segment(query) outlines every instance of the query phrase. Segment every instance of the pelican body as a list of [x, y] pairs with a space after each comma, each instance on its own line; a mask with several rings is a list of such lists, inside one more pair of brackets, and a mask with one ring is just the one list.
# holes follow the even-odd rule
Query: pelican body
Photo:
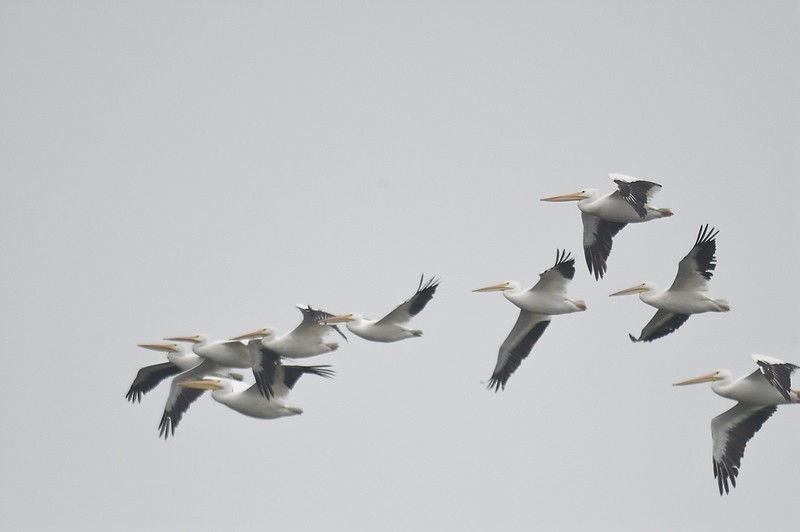
[[637, 294], [643, 302], [658, 309], [655, 315], [645, 326], [638, 338], [628, 334], [633, 342], [652, 341], [675, 331], [693, 314], [708, 312], [726, 312], [731, 309], [726, 300], [712, 298], [706, 295], [708, 284], [716, 267], [716, 237], [719, 232], [707, 225], [700, 228], [694, 245], [687, 255], [680, 261], [676, 277], [669, 289], [662, 291], [653, 283], [647, 282], [610, 294], [610, 296]]
[[712, 419], [712, 451], [714, 476], [717, 480], [720, 495], [729, 492], [730, 487], [736, 487], [736, 480], [747, 443], [772, 415], [780, 405], [800, 403], [800, 391], [791, 389], [791, 374], [798, 369], [797, 365], [761, 355], [751, 355], [760, 368], [750, 374], [735, 379], [729, 370], [719, 370], [703, 376], [676, 383], [676, 386], [710, 382], [712, 391], [723, 397], [737, 401], [734, 407]]
[[355, 312], [321, 319], [320, 323], [327, 324], [345, 323], [347, 328], [354, 334], [369, 341], [380, 342], [394, 342], [410, 338], [422, 336], [422, 331], [418, 329], [412, 329], [406, 325], [411, 319], [424, 309], [433, 296], [440, 282], [434, 278], [423, 284], [424, 276], [420, 278], [419, 287], [413, 296], [399, 305], [387, 315], [378, 320], [370, 320]]
[[590, 273], [598, 280], [603, 277], [607, 269], [607, 261], [611, 251], [613, 237], [629, 223], [639, 223], [674, 215], [670, 209], [653, 207], [649, 203], [653, 195], [661, 189], [661, 185], [650, 181], [638, 180], [619, 174], [610, 174], [609, 177], [617, 184], [618, 190], [603, 196], [595, 189], [585, 189], [575, 193], [542, 198], [541, 201], [554, 202], [577, 201], [578, 207], [582, 214], [583, 230], [583, 244], [586, 263]]
[[273, 397], [268, 399], [262, 395], [257, 386], [238, 382], [226, 378], [208, 377], [199, 380], [187, 381], [180, 383], [181, 387], [202, 391], [207, 390], [212, 390], [211, 395], [214, 400], [246, 416], [262, 419], [270, 419], [301, 414], [303, 410], [297, 407], [288, 406], [281, 400], [287, 396], [299, 378], [304, 374], [313, 374], [327, 378], [333, 376], [333, 371], [327, 366], [285, 366], [279, 363], [271, 385], [274, 392]]
[[517, 321], [499, 351], [496, 365], [487, 387], [496, 391], [504, 389], [507, 381], [531, 350], [549, 324], [552, 315], [564, 314], [585, 311], [587, 307], [583, 301], [566, 298], [567, 285], [575, 274], [574, 259], [565, 251], [557, 250], [555, 265], [540, 274], [540, 280], [530, 289], [522, 291], [518, 282], [510, 281], [477, 289], [473, 292], [485, 292], [502, 291], [504, 296], [521, 310]]

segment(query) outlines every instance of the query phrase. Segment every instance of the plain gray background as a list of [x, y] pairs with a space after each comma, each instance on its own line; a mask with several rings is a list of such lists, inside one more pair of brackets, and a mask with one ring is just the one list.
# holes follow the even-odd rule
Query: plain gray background
[[[0, 504], [5, 525], [13, 529], [246, 530], [740, 530], [796, 527], [799, 410], [783, 406], [749, 444], [735, 492], [721, 499], [712, 475], [710, 419], [733, 405], [704, 387], [672, 388], [671, 383], [721, 368], [750, 373], [752, 352], [799, 363], [797, 220], [800, 59], [798, 2], [70, 2], [0, 2], [0, 243], [4, 354]], [[132, 406], [123, 398], [138, 368], [160, 360], [135, 344], [200, 331], [221, 339], [267, 325], [285, 333], [301, 319], [296, 303], [378, 317], [412, 294], [422, 272], [443, 279], [435, 298], [415, 322], [425, 337], [381, 346], [354, 337], [337, 352], [312, 361], [335, 365], [336, 379], [303, 378], [288, 403], [305, 408], [303, 416], [263, 422], [238, 415], [206, 397], [195, 403], [170, 441], [156, 437], [167, 385]], [[569, 294], [588, 303], [588, 312], [557, 317], [501, 394], [484, 387], [518, 311], [499, 294], [472, 294], [474, 288], [514, 278], [529, 287], [553, 263], [556, 248], [568, 248], [579, 260]], [[678, 332], [648, 345], [630, 343], [655, 311], [634, 298], [607, 298], [609, 293], [648, 279], [667, 287], [704, 222], [718, 227], [718, 266], [709, 294], [731, 301], [731, 313], [693, 316]], [[610, 171], [662, 183], [654, 205], [673, 208], [675, 217], [627, 227], [616, 237], [605, 280], [592, 280], [582, 259], [580, 215], [574, 204], [542, 204], [538, 198], [589, 188], [611, 191]]]

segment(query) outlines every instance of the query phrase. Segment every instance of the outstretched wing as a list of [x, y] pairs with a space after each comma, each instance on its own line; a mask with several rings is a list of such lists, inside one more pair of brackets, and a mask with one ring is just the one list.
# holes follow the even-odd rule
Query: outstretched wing
[[170, 362], [165, 362], [143, 367], [138, 372], [129, 390], [126, 395], [127, 400], [131, 402], [141, 402], [142, 396], [153, 389], [166, 378], [179, 374], [182, 370]]
[[670, 290], [677, 291], [706, 291], [708, 282], [712, 278], [716, 265], [716, 243], [715, 238], [718, 233], [713, 227], [709, 228], [707, 224], [700, 228], [695, 244], [689, 252], [679, 263], [678, 272]]
[[747, 443], [771, 416], [777, 410], [776, 406], [763, 406], [739, 403], [734, 407], [711, 420], [713, 456], [713, 471], [718, 484], [720, 495], [729, 492], [729, 482], [732, 487], [736, 487], [736, 480], [741, 462]]
[[629, 204], [633, 207], [636, 212], [641, 218], [645, 218], [647, 212], [645, 206], [655, 193], [661, 189], [661, 185], [653, 182], [641, 180], [629, 180], [629, 177], [619, 174], [608, 174], [618, 186], [618, 193]]
[[573, 278], [575, 273], [574, 258], [565, 250], [557, 250], [555, 265], [540, 274], [540, 280], [529, 290], [546, 292], [565, 296], [567, 292], [567, 284]]
[[191, 404], [203, 394], [204, 390], [183, 387], [176, 384], [182, 382], [201, 379], [208, 374], [219, 372], [222, 367], [208, 359], [204, 359], [204, 361], [195, 367], [178, 375], [172, 379], [170, 391], [159, 426], [159, 436], [167, 439], [169, 435], [173, 435], [179, 423]]
[[593, 273], [597, 281], [603, 277], [607, 269], [607, 260], [611, 252], [613, 237], [627, 225], [626, 223], [611, 222], [603, 220], [593, 215], [581, 212], [584, 230], [583, 235], [583, 244], [586, 262], [590, 273]]
[[408, 322], [414, 316], [421, 312], [432, 298], [439, 284], [439, 280], [433, 277], [423, 284], [424, 276], [421, 276], [419, 285], [417, 290], [413, 296], [399, 305], [384, 317], [377, 321], [377, 324], [403, 324]]
[[797, 365], [761, 355], [752, 355], [751, 358], [758, 364], [760, 371], [769, 383], [779, 391], [786, 401], [791, 401], [791, 376], [793, 372], [799, 368]]
[[650, 321], [645, 325], [638, 339], [629, 334], [631, 341], [636, 342], [649, 342], [667, 335], [675, 331], [688, 320], [689, 315], [685, 314], [676, 314], [662, 310], [658, 310]]
[[294, 336], [309, 337], [313, 337], [316, 341], [321, 342], [326, 334], [332, 330], [336, 331], [343, 338], [347, 341], [347, 338], [337, 325], [320, 324], [319, 321], [334, 316], [333, 314], [317, 309], [310, 307], [312, 306], [296, 305], [303, 315], [303, 320], [290, 334]]
[[487, 389], [493, 389], [496, 393], [500, 388], [504, 389], [507, 381], [525, 359], [550, 323], [550, 316], [532, 313], [522, 309], [518, 318], [513, 328], [499, 349], [497, 362], [492, 375], [487, 385]]
[[248, 342], [248, 348], [251, 355], [252, 369], [255, 380], [254, 386], [264, 398], [270, 399], [275, 395], [273, 387], [280, 362], [280, 355], [276, 352], [263, 345], [259, 339], [255, 339]]

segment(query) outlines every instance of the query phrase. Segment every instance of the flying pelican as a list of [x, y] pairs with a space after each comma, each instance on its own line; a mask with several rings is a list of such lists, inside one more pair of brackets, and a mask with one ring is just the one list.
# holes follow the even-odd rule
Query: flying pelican
[[[252, 366], [249, 350], [245, 344], [237, 340], [232, 340], [210, 341], [208, 335], [200, 333], [186, 336], [177, 336], [164, 339], [169, 341], [190, 342], [192, 345], [192, 351], [199, 356], [213, 361], [222, 366], [233, 368], [248, 368]], [[267, 328], [263, 328], [248, 334], [251, 335], [259, 334], [263, 336], [270, 336], [273, 332]]]
[[732, 487], [736, 487], [736, 480], [747, 443], [776, 410], [778, 405], [800, 403], [800, 391], [791, 389], [791, 374], [798, 369], [797, 365], [766, 356], [750, 355], [760, 368], [749, 375], [735, 379], [729, 370], [721, 370], [696, 378], [676, 383], [675, 386], [707, 382], [711, 382], [711, 389], [720, 396], [738, 401], [734, 407], [715, 417], [711, 420], [713, 468], [720, 494], [729, 493], [729, 482]]
[[[202, 362], [203, 358], [187, 350], [184, 346], [174, 343], [154, 343], [152, 344], [138, 344], [138, 346], [147, 349], [166, 352], [168, 361], [143, 367], [139, 370], [126, 396], [127, 400], [131, 402], [141, 402], [142, 396], [152, 390], [163, 380], [193, 368]], [[228, 371], [224, 371], [219, 375], [238, 380], [242, 380], [242, 375]]]
[[330, 352], [338, 349], [339, 344], [335, 342], [324, 342], [324, 338], [330, 331], [336, 331], [346, 342], [347, 338], [337, 326], [319, 323], [326, 318], [334, 317], [332, 314], [305, 305], [296, 305], [303, 315], [301, 323], [290, 332], [279, 337], [272, 334], [263, 334], [264, 328], [232, 338], [233, 341], [245, 340], [260, 338], [264, 346], [269, 348], [284, 357], [291, 358], [305, 358]]
[[272, 334], [263, 334], [270, 329], [261, 329], [232, 338], [235, 342], [249, 340], [247, 346], [257, 386], [263, 396], [269, 398], [273, 395], [269, 383], [271, 379], [270, 375], [271, 369], [270, 365], [275, 363], [274, 359], [278, 357], [295, 358], [305, 358], [330, 352], [338, 349], [339, 344], [335, 342], [325, 342], [324, 337], [333, 330], [347, 340], [346, 336], [342, 332], [336, 325], [324, 325], [319, 322], [334, 315], [305, 305], [296, 305], [303, 315], [303, 319], [299, 325], [290, 332], [279, 337]]
[[557, 250], [555, 265], [540, 274], [540, 280], [530, 289], [522, 291], [518, 282], [511, 281], [474, 290], [473, 292], [502, 291], [506, 298], [521, 309], [519, 316], [509, 335], [500, 347], [497, 362], [487, 388], [497, 391], [505, 386], [508, 379], [528, 355], [549, 324], [552, 315], [586, 311], [586, 304], [579, 300], [571, 300], [566, 297], [567, 284], [575, 275], [574, 259], [565, 251]]
[[610, 294], [610, 296], [637, 294], [643, 302], [658, 309], [655, 315], [646, 325], [638, 338], [628, 335], [633, 342], [652, 341], [675, 331], [693, 314], [708, 312], [726, 312], [731, 309], [726, 300], [713, 299], [705, 295], [708, 283], [716, 267], [716, 243], [715, 238], [718, 232], [706, 225], [700, 228], [695, 244], [686, 256], [679, 262], [677, 275], [669, 290], [659, 291], [655, 284], [647, 282]]
[[304, 411], [300, 408], [288, 406], [281, 401], [289, 392], [303, 374], [312, 374], [328, 378], [333, 376], [334, 372], [327, 366], [290, 366], [278, 365], [273, 385], [274, 395], [272, 399], [264, 398], [255, 384], [251, 386], [227, 378], [213, 377], [205, 377], [199, 380], [180, 382], [179, 386], [197, 391], [212, 390], [211, 394], [213, 399], [240, 413], [254, 418], [269, 419], [300, 414]]
[[319, 322], [325, 324], [346, 323], [347, 328], [353, 333], [367, 340], [378, 342], [393, 342], [409, 338], [422, 336], [422, 330], [408, 328], [406, 324], [424, 308], [433, 297], [440, 282], [434, 277], [423, 284], [424, 274], [420, 279], [417, 291], [413, 296], [399, 305], [384, 317], [378, 320], [370, 320], [357, 313], [351, 313], [325, 318]]
[[594, 273], [596, 280], [602, 278], [607, 268], [606, 262], [611, 252], [613, 237], [629, 223], [643, 222], [674, 215], [669, 208], [655, 208], [648, 203], [654, 194], [661, 189], [661, 185], [653, 182], [640, 180], [619, 174], [609, 174], [610, 178], [618, 185], [618, 190], [601, 197], [597, 189], [587, 189], [571, 194], [542, 198], [541, 201], [555, 202], [578, 201], [578, 207], [581, 211], [584, 230], [583, 243], [586, 262], [590, 273]]

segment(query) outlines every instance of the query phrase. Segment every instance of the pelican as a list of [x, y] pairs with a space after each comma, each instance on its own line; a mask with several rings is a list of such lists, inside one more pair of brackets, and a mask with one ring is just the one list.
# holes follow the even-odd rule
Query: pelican
[[736, 488], [736, 480], [747, 443], [772, 415], [779, 405], [800, 403], [800, 391], [791, 389], [791, 374], [798, 369], [797, 365], [762, 355], [750, 355], [760, 368], [749, 375], [735, 379], [729, 370], [719, 370], [703, 376], [676, 383], [674, 386], [710, 382], [712, 391], [723, 397], [737, 401], [734, 407], [715, 417], [711, 420], [713, 469], [720, 493], [729, 493], [729, 486]]
[[522, 291], [518, 282], [510, 281], [474, 290], [473, 292], [502, 291], [504, 296], [521, 310], [518, 318], [510, 333], [500, 347], [497, 362], [487, 387], [497, 392], [500, 388], [504, 389], [507, 381], [521, 363], [526, 358], [549, 324], [552, 315], [564, 314], [583, 311], [587, 308], [585, 302], [578, 300], [571, 300], [566, 297], [567, 284], [575, 275], [574, 259], [565, 251], [557, 250], [555, 265], [541, 273], [539, 281], [529, 289]]
[[[237, 340], [232, 340], [210, 341], [208, 335], [200, 333], [186, 336], [178, 336], [167, 338], [164, 340], [173, 341], [188, 342], [192, 344], [192, 351], [201, 357], [212, 360], [222, 366], [233, 368], [248, 368], [252, 366], [249, 350], [245, 344]], [[248, 334], [252, 337], [257, 334], [264, 336], [268, 336], [274, 333], [270, 328], [263, 328]]]
[[596, 280], [602, 278], [607, 269], [606, 262], [611, 252], [613, 237], [629, 223], [638, 223], [674, 215], [669, 208], [657, 208], [648, 204], [653, 195], [661, 189], [661, 185], [653, 182], [640, 180], [619, 174], [609, 174], [610, 178], [617, 184], [618, 190], [601, 197], [597, 189], [585, 189], [575, 193], [544, 198], [540, 201], [555, 202], [578, 201], [578, 207], [581, 211], [584, 230], [583, 243], [586, 262], [590, 273], [594, 273]]
[[213, 377], [208, 377], [198, 380], [180, 382], [177, 386], [202, 391], [212, 390], [211, 395], [213, 399], [246, 416], [263, 419], [272, 419], [280, 417], [302, 414], [302, 409], [296, 407], [288, 406], [280, 400], [286, 396], [303, 374], [312, 374], [328, 378], [332, 377], [334, 373], [328, 366], [290, 366], [278, 365], [275, 380], [272, 384], [275, 396], [271, 399], [264, 398], [255, 384], [251, 386], [227, 378]]
[[[138, 346], [147, 349], [166, 352], [168, 361], [143, 367], [139, 370], [126, 396], [127, 400], [131, 402], [141, 402], [142, 396], [152, 390], [163, 380], [193, 368], [201, 363], [203, 358], [189, 351], [182, 345], [174, 343], [154, 343], [152, 344], [138, 344]], [[229, 371], [222, 371], [219, 375], [238, 380], [242, 380], [242, 375]]]
[[647, 282], [610, 294], [610, 296], [637, 294], [643, 302], [658, 309], [655, 315], [646, 325], [638, 338], [628, 334], [632, 342], [652, 341], [675, 331], [693, 314], [708, 312], [726, 312], [730, 310], [729, 302], [719, 299], [713, 299], [705, 295], [708, 283], [716, 267], [716, 236], [719, 232], [707, 225], [700, 227], [695, 244], [689, 252], [679, 263], [676, 278], [668, 290], [660, 291], [655, 284]]
[[334, 315], [305, 305], [296, 305], [303, 315], [301, 323], [290, 332], [279, 337], [275, 337], [274, 334], [262, 334], [266, 329], [261, 329], [232, 338], [233, 341], [247, 340], [260, 337], [263, 345], [283, 356], [289, 358], [305, 358], [330, 352], [338, 349], [339, 344], [335, 342], [325, 342], [324, 337], [333, 330], [347, 340], [347, 338], [337, 326], [333, 325], [328, 326], [319, 322]]
[[379, 320], [370, 320], [357, 313], [351, 313], [325, 318], [319, 322], [324, 324], [345, 323], [347, 328], [353, 333], [367, 340], [378, 342], [393, 342], [409, 338], [422, 336], [422, 331], [418, 329], [411, 329], [405, 325], [424, 308], [433, 297], [440, 282], [434, 277], [424, 283], [424, 274], [420, 279], [419, 285], [414, 295], [399, 305], [389, 313]]
[[338, 349], [339, 344], [335, 342], [325, 342], [324, 337], [333, 330], [347, 340], [346, 336], [342, 332], [336, 325], [324, 325], [319, 322], [334, 315], [305, 305], [296, 305], [303, 315], [303, 319], [297, 327], [288, 333], [276, 338], [273, 334], [264, 334], [265, 329], [261, 329], [232, 338], [235, 342], [248, 340], [247, 346], [257, 386], [263, 396], [269, 398], [273, 395], [270, 387], [272, 366], [278, 357], [297, 358], [305, 358], [330, 352]]

